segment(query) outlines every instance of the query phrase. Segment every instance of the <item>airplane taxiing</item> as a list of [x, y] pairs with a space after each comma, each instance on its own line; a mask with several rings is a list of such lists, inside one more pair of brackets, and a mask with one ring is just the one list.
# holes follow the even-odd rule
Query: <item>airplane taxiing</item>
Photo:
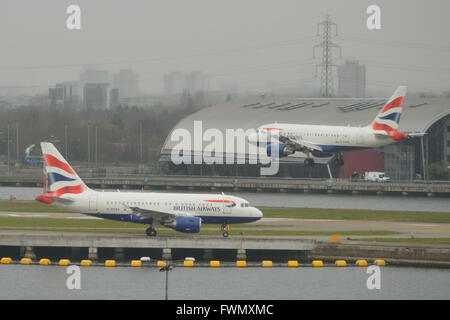
[[228, 236], [229, 224], [253, 222], [262, 218], [262, 211], [250, 205], [248, 201], [238, 197], [225, 195], [201, 194], [155, 193], [133, 192], [98, 192], [88, 188], [52, 143], [42, 142], [41, 145], [44, 162], [44, 171], [47, 182], [43, 194], [37, 196], [36, 200], [46, 204], [50, 204], [68, 210], [106, 219], [138, 223], [150, 225], [146, 232], [147, 236], [156, 236], [155, 225], [160, 225], [185, 233], [199, 233], [202, 224], [221, 224], [224, 238]]
[[344, 164], [342, 152], [374, 148], [394, 143], [420, 134], [407, 134], [398, 130], [402, 107], [406, 95], [407, 87], [400, 85], [369, 126], [361, 127], [316, 125], [276, 123], [267, 124], [259, 127], [255, 133], [249, 136], [249, 142], [265, 148], [268, 156], [277, 155], [280, 157], [285, 157], [293, 154], [297, 151], [306, 154], [305, 165], [309, 166], [314, 164], [314, 160], [311, 156], [328, 158], [335, 155], [334, 164], [340, 166]]

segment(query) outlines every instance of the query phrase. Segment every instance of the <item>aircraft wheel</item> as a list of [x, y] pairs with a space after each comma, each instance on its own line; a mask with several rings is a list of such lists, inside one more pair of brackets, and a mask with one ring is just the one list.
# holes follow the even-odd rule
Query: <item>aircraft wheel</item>
[[146, 234], [149, 236], [153, 237], [157, 235], [157, 234], [156, 230], [151, 227], [150, 226], [147, 230], [146, 228]]
[[344, 160], [341, 158], [337, 158], [334, 160], [334, 164], [337, 166], [343, 166], [344, 164]]
[[223, 232], [223, 237], [228, 237], [229, 235], [230, 234], [226, 231]]
[[314, 160], [312, 158], [308, 158], [304, 160], [305, 167], [306, 166], [313, 166], [314, 164]]

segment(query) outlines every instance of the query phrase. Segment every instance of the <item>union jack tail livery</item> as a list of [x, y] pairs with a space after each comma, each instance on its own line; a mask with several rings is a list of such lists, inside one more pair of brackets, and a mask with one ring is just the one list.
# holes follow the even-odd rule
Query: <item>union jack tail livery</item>
[[89, 189], [59, 152], [52, 143], [42, 142], [41, 145], [44, 163], [44, 188], [44, 194], [39, 196], [37, 200], [46, 203], [50, 203], [57, 199], [64, 194], [80, 194]]
[[397, 88], [397, 89], [379, 113], [376, 117], [372, 123], [372, 129], [380, 134], [385, 134], [390, 136], [397, 141], [402, 140], [406, 138], [406, 134], [401, 132], [397, 131], [399, 125], [402, 109], [403, 103], [406, 95], [407, 87], [405, 86], [401, 86]]

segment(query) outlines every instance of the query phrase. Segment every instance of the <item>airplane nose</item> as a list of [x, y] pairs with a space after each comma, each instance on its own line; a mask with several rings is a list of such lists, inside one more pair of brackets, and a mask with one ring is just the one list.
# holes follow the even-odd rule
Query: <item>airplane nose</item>
[[256, 213], [256, 215], [260, 220], [263, 216], [263, 215], [262, 211], [258, 210], [260, 209], [254, 208]]

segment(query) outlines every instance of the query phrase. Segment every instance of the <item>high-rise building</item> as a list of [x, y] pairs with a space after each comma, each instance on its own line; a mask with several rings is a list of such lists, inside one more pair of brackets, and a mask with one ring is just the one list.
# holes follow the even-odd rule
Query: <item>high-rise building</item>
[[365, 65], [359, 64], [359, 61], [356, 60], [352, 61], [346, 60], [344, 64], [338, 67], [337, 71], [338, 77], [338, 97], [360, 98], [364, 98], [366, 95], [366, 70]]

